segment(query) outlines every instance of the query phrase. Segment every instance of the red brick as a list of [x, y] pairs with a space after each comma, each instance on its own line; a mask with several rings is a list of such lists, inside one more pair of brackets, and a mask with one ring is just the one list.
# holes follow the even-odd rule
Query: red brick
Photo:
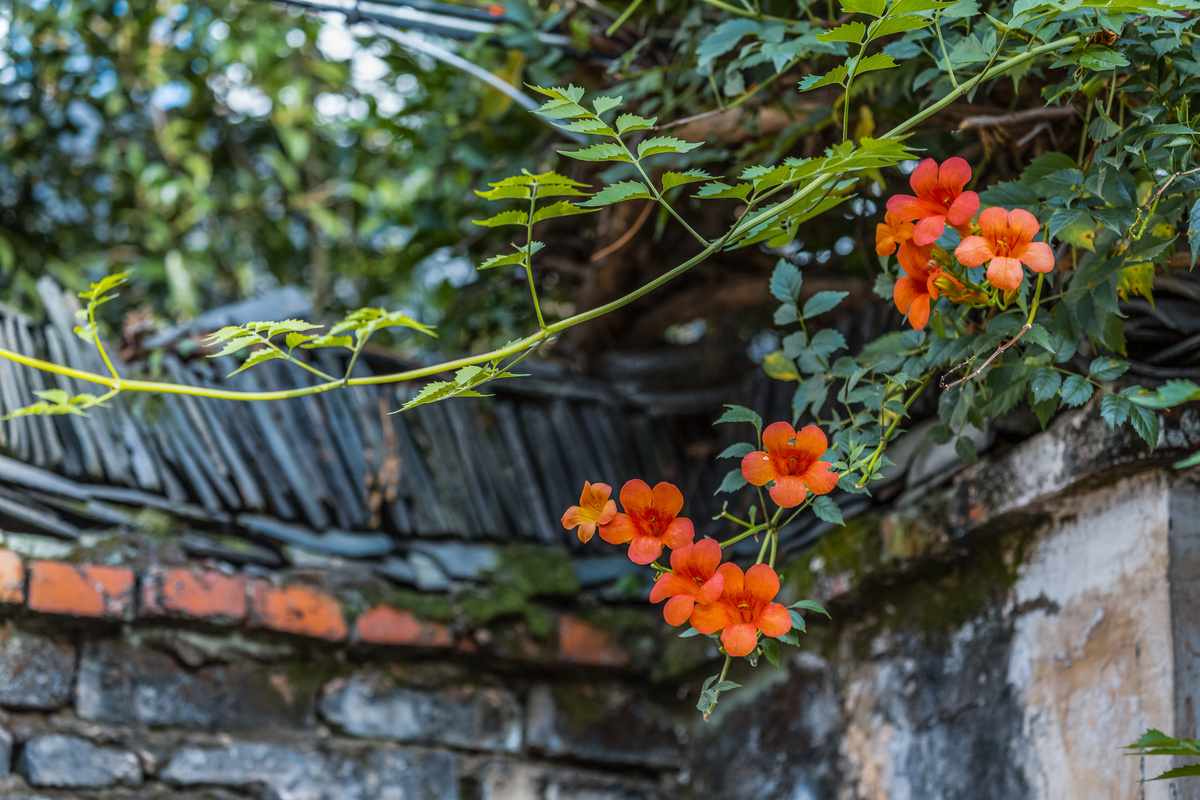
[[133, 606], [134, 574], [128, 568], [47, 561], [35, 561], [31, 563], [28, 605], [32, 610], [47, 613], [116, 619], [128, 618]]
[[0, 603], [22, 604], [25, 600], [25, 590], [24, 586], [25, 570], [20, 556], [12, 551], [0, 550]]
[[385, 606], [375, 606], [358, 617], [355, 626], [355, 641], [372, 644], [387, 645], [401, 645], [435, 647], [448, 647], [454, 645], [454, 639], [448, 627], [442, 624], [421, 620], [410, 612]]
[[262, 578], [252, 582], [250, 617], [251, 625], [297, 635], [334, 641], [342, 641], [346, 639], [348, 632], [342, 608], [334, 597], [318, 589], [302, 586], [279, 587]]
[[626, 666], [630, 661], [630, 656], [614, 644], [609, 633], [572, 616], [564, 615], [558, 619], [558, 660], [567, 663], [601, 666]]
[[148, 616], [165, 616], [235, 622], [244, 619], [247, 605], [245, 580], [240, 576], [231, 576], [217, 571], [198, 568], [181, 568], [169, 569], [160, 567], [150, 571], [143, 580], [141, 614]]

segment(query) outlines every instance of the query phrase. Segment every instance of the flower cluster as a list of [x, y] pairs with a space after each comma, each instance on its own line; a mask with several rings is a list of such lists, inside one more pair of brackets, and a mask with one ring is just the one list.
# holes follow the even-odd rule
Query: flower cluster
[[[628, 557], [637, 564], [652, 564], [660, 573], [648, 598], [655, 604], [664, 601], [664, 619], [674, 627], [689, 623], [699, 634], [718, 635], [727, 656], [748, 657], [758, 646], [760, 633], [767, 637], [784, 637], [793, 629], [790, 610], [775, 601], [780, 589], [779, 577], [771, 564], [760, 561], [745, 571], [732, 562], [722, 563], [724, 545], [711, 538], [695, 541], [692, 521], [679, 515], [684, 504], [680, 490], [671, 483], [661, 482], [652, 489], [642, 480], [631, 480], [622, 487], [619, 498], [624, 511], [619, 514], [607, 484], [585, 482], [579, 504], [568, 509], [561, 518], [565, 529], [577, 528], [580, 541], [587, 542], [597, 533], [610, 544], [629, 544]], [[761, 448], [743, 456], [741, 474], [751, 485], [770, 486], [768, 493], [780, 510], [800, 507], [810, 495], [828, 494], [837, 484], [839, 475], [831, 470], [831, 463], [821, 460], [828, 449], [827, 435], [813, 424], [798, 430], [782, 420], [766, 427], [761, 436]], [[665, 546], [670, 550], [670, 568], [656, 563]], [[773, 526], [762, 525], [744, 535], [763, 530], [765, 536], [778, 535]]]
[[[1040, 228], [1035, 216], [1022, 209], [988, 208], [978, 215], [977, 225], [971, 222], [981, 204], [977, 193], [964, 190], [971, 178], [971, 168], [964, 159], [953, 157], [939, 165], [932, 159], [925, 159], [912, 174], [910, 183], [916, 195], [895, 195], [888, 200], [885, 221], [876, 227], [876, 253], [881, 256], [896, 255], [904, 274], [895, 284], [893, 300], [915, 330], [927, 325], [932, 304], [943, 296], [958, 304], [991, 304], [996, 291], [1014, 292], [1024, 279], [1023, 265], [1040, 274], [1054, 270], [1054, 254], [1046, 241], [1033, 241]], [[936, 244], [949, 224], [962, 237], [952, 256]], [[987, 288], [971, 281], [965, 269], [986, 265]]]

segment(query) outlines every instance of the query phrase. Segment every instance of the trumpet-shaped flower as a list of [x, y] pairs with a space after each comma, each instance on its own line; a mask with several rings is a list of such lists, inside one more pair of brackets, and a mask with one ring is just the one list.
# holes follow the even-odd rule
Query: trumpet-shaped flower
[[585, 543], [591, 539], [597, 530], [597, 526], [603, 527], [610, 523], [617, 514], [615, 501], [610, 499], [611, 486], [601, 483], [585, 482], [579, 505], [570, 507], [564, 514], [561, 520], [563, 527], [568, 530], [578, 526], [577, 534], [580, 540]]
[[766, 451], [755, 451], [744, 456], [741, 467], [743, 475], [748, 482], [759, 487], [774, 481], [769, 493], [774, 502], [784, 508], [792, 508], [803, 502], [808, 491], [818, 495], [830, 492], [836, 485], [839, 476], [829, 471], [832, 464], [819, 460], [829, 447], [826, 435], [815, 425], [806, 426], [798, 432], [787, 422], [780, 421], [769, 425], [763, 432], [762, 440]]
[[900, 247], [898, 260], [905, 274], [896, 281], [894, 288], [894, 299], [897, 309], [902, 313], [907, 314], [910, 325], [916, 330], [924, 328], [928, 321], [932, 304], [944, 291], [953, 297], [960, 295], [964, 288], [960, 282], [942, 268], [933, 257], [934, 246], [919, 247], [909, 242]]
[[966, 237], [955, 250], [955, 255], [962, 264], [969, 267], [976, 267], [990, 261], [987, 271], [987, 280], [996, 288], [1006, 291], [1017, 290], [1024, 277], [1022, 264], [1028, 265], [1034, 272], [1044, 273], [1052, 271], [1055, 265], [1054, 253], [1048, 243], [1032, 241], [1039, 229], [1037, 219], [1025, 209], [1006, 210], [995, 206], [982, 212], [979, 218], [980, 234]]
[[673, 550], [692, 545], [695, 528], [689, 519], [678, 517], [683, 505], [683, 496], [677, 487], [667, 482], [658, 483], [652, 490], [644, 481], [634, 479], [622, 486], [619, 497], [625, 512], [616, 515], [611, 522], [600, 528], [601, 539], [614, 544], [630, 543], [629, 557], [636, 564], [649, 564], [659, 556], [664, 545]]
[[895, 195], [888, 200], [887, 210], [903, 221], [917, 221], [912, 234], [912, 239], [918, 247], [931, 244], [941, 236], [947, 223], [965, 234], [967, 224], [979, 208], [980, 202], [978, 193], [963, 190], [971, 177], [971, 168], [962, 158], [952, 157], [939, 166], [932, 158], [922, 161], [910, 177], [910, 183], [916, 195]]
[[879, 256], [889, 256], [896, 252], [896, 249], [912, 238], [914, 225], [911, 221], [904, 221], [895, 214], [887, 212], [883, 223], [877, 224], [876, 235], [876, 251]]
[[771, 638], [785, 635], [792, 627], [790, 615], [782, 604], [772, 602], [780, 589], [779, 577], [768, 564], [757, 564], [744, 573], [735, 563], [725, 563], [719, 569], [717, 573], [723, 575], [723, 587], [719, 597], [714, 603], [697, 605], [691, 615], [691, 625], [702, 634], [711, 634], [721, 630], [721, 641], [728, 655], [736, 657], [748, 655], [757, 646], [758, 631]]
[[688, 620], [696, 603], [713, 603], [720, 597], [724, 584], [724, 575], [718, 571], [721, 560], [721, 547], [714, 539], [703, 539], [691, 545], [673, 550], [670, 559], [672, 573], [663, 573], [656, 582], [650, 595], [650, 602], [657, 603], [669, 597], [663, 610], [665, 621], [674, 626], [679, 626]]

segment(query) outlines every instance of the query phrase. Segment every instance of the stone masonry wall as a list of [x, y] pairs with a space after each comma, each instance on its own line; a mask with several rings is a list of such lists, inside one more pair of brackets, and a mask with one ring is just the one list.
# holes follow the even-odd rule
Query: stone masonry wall
[[709, 639], [673, 637], [654, 608], [611, 591], [604, 603], [545, 577], [552, 562], [534, 557], [531, 575], [478, 585], [457, 598], [435, 600], [391, 589], [333, 561], [281, 572], [178, 557], [166, 539], [82, 542], [74, 548], [4, 533], [0, 565], [0, 798], [167, 800], [876, 800], [1200, 800], [1200, 780], [1138, 784], [1172, 764], [1122, 755], [1120, 748], [1149, 727], [1195, 737], [1200, 685], [1200, 473], [1174, 471], [1169, 463], [1200, 441], [1200, 417], [1192, 411], [1166, 421], [1161, 448], [1151, 455], [1131, 437], [1109, 432], [1093, 409], [1059, 419], [1049, 431], [978, 465], [904, 491], [885, 513], [860, 516], [783, 568], [785, 589], [829, 604], [834, 622], [812, 621], [804, 649], [786, 648], [782, 669], [736, 667], [730, 677], [746, 686], [726, 695], [707, 725], [695, 713], [696, 690], [720, 659]]

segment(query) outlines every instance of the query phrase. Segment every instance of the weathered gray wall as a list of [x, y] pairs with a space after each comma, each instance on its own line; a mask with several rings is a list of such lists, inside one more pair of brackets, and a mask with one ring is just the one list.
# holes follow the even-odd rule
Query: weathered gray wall
[[514, 605], [506, 618], [473, 619], [463, 596], [438, 601], [459, 614], [457, 621], [427, 621], [387, 605], [397, 599], [336, 561], [274, 576], [260, 568], [173, 561], [169, 543], [36, 550], [29, 537], [4, 536], [0, 571], [0, 798], [168, 800], [871, 800], [1200, 800], [1200, 780], [1138, 784], [1171, 764], [1124, 755], [1120, 749], [1149, 727], [1196, 737], [1200, 684], [1200, 474], [1173, 471], [1169, 462], [1200, 439], [1192, 411], [1168, 425], [1157, 456], [1087, 412], [1062, 418], [1049, 431], [949, 478], [906, 490], [885, 513], [867, 515], [828, 535], [784, 570], [786, 588], [828, 601], [836, 620], [812, 623], [804, 651], [788, 648], [783, 669], [736, 670], [746, 688], [727, 694], [707, 725], [691, 709], [699, 681], [714, 670], [708, 640], [676, 638], [640, 603], [608, 611], [580, 604], [569, 569], [548, 581], [550, 559], [505, 584], [502, 569], [472, 592]]

